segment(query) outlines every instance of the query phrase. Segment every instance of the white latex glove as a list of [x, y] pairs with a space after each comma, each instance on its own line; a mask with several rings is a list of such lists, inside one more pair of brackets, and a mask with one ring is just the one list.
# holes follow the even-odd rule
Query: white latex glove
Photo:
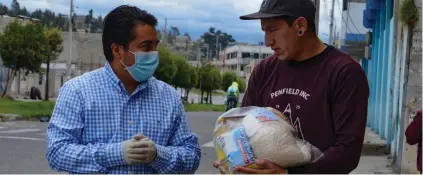
[[157, 150], [155, 146], [155, 143], [145, 136], [140, 134], [137, 134], [130, 140], [124, 142], [123, 145], [124, 160], [128, 165], [145, 164], [153, 162], [155, 159], [157, 154]]

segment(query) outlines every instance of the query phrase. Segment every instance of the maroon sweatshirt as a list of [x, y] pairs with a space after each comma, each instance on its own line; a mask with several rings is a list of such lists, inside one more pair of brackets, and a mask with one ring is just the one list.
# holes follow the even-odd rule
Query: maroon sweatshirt
[[361, 66], [349, 56], [328, 45], [323, 52], [305, 61], [300, 62], [292, 61], [282, 61], [275, 55], [261, 61], [254, 69], [249, 81], [247, 90], [242, 102], [242, 106], [272, 107], [284, 113], [296, 127], [300, 137], [318, 148], [324, 153], [323, 157], [314, 163], [288, 169], [288, 173], [326, 174], [335, 173], [340, 174], [349, 173], [357, 167], [360, 158], [366, 126], [369, 91], [368, 82]]
[[411, 123], [407, 128], [405, 133], [407, 142], [408, 144], [413, 145], [418, 144], [417, 166], [417, 168], [421, 173], [422, 169], [422, 156], [421, 158], [422, 150], [422, 110], [419, 110], [413, 121]]

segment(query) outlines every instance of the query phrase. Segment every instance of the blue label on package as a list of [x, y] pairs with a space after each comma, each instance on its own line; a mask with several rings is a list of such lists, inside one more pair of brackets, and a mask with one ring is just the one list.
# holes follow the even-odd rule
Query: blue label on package
[[261, 122], [272, 121], [279, 121], [280, 119], [277, 115], [268, 109], [264, 108], [259, 108], [251, 112], [251, 115], [255, 117], [261, 124]]
[[219, 145], [223, 150], [227, 156], [227, 159], [230, 166], [230, 170], [238, 166], [246, 166], [252, 164], [255, 160], [253, 152], [251, 147], [249, 143], [249, 139], [244, 129], [245, 128], [236, 128], [238, 129], [234, 129], [231, 133], [224, 136], [220, 136], [218, 139], [218, 143]]

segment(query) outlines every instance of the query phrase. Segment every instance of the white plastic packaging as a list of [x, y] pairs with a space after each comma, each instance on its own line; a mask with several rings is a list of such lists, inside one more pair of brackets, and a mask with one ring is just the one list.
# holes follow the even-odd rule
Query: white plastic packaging
[[251, 107], [235, 108], [225, 113], [218, 118], [215, 127], [214, 134], [215, 146], [217, 153], [219, 164], [219, 168], [221, 172], [226, 174], [233, 173], [233, 169], [238, 166], [242, 166], [252, 168], [260, 168], [254, 163], [255, 159], [266, 159], [284, 168], [299, 166], [317, 161], [323, 154], [319, 149], [313, 146], [306, 141], [298, 138], [296, 131], [292, 125], [283, 114], [273, 108]]

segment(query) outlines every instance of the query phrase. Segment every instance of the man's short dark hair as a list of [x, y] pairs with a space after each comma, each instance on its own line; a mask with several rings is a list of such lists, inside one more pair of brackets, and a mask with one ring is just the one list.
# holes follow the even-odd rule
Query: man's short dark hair
[[146, 24], [151, 26], [156, 27], [158, 23], [157, 19], [146, 11], [138, 8], [134, 6], [123, 5], [118, 7], [113, 10], [105, 17], [104, 24], [104, 28], [102, 36], [103, 48], [104, 54], [106, 58], [109, 62], [113, 60], [113, 56], [111, 48], [112, 44], [115, 43], [121, 45], [126, 49], [131, 41], [135, 38], [135, 34], [133, 30], [135, 25], [140, 24]]
[[[280, 17], [276, 17], [276, 19], [282, 20], [286, 21], [290, 28], [291, 27], [292, 27], [294, 21], [298, 19], [298, 17], [286, 16], [282, 16]], [[308, 32], [315, 33], [316, 33], [316, 29], [315, 22], [312, 20], [306, 19], [308, 24], [308, 29], [307, 27]]]

